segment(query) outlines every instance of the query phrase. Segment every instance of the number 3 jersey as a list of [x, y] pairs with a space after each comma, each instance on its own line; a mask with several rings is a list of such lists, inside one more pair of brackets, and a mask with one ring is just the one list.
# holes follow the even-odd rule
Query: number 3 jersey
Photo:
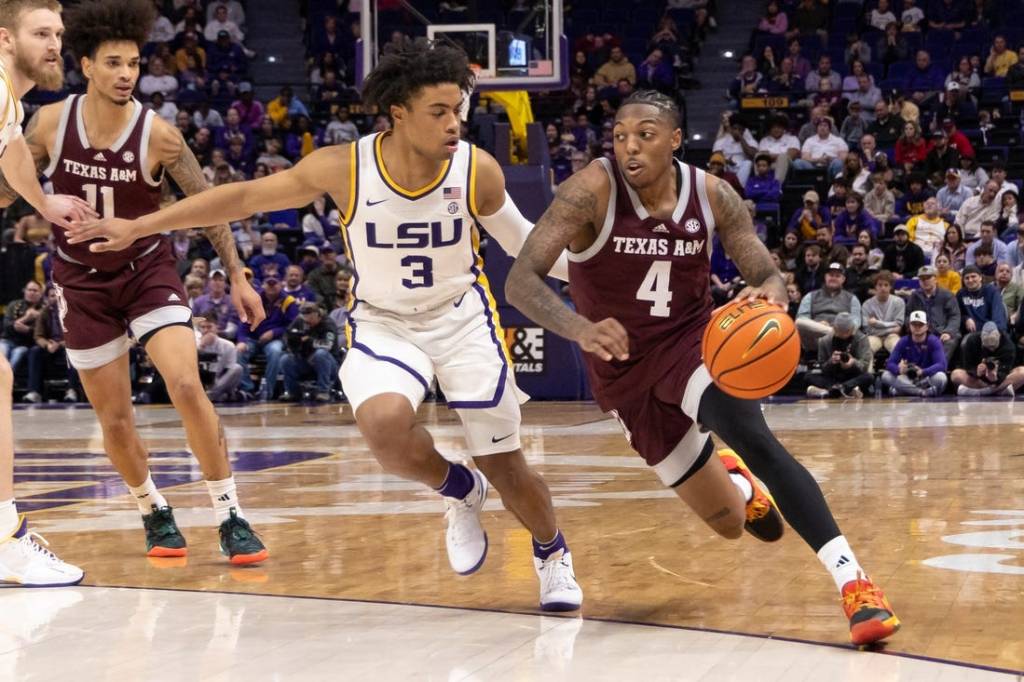
[[475, 197], [476, 149], [463, 140], [454, 155], [427, 186], [414, 191], [401, 187], [392, 179], [382, 161], [381, 146], [387, 132], [361, 138], [352, 145], [350, 204], [344, 231], [345, 245], [355, 271], [353, 295], [357, 303], [365, 302], [374, 307], [404, 315], [433, 309], [466, 293], [478, 279], [484, 280], [478, 253], [479, 235], [475, 225]]
[[[104, 218], [134, 219], [158, 210], [160, 206], [162, 178], [151, 178], [148, 155], [149, 140], [155, 114], [133, 99], [126, 105], [132, 113], [121, 135], [108, 149], [95, 149], [89, 143], [83, 116], [85, 95], [75, 95], [65, 99], [48, 168], [43, 172], [53, 184], [55, 193], [82, 197]], [[148, 236], [138, 240], [125, 250], [113, 252], [91, 253], [87, 243], [68, 245], [65, 230], [53, 229], [58, 255], [65, 262], [75, 263], [104, 272], [115, 272], [156, 249], [163, 237], [159, 235]]]
[[632, 397], [649, 389], [682, 362], [696, 369], [701, 361], [701, 340], [713, 306], [710, 291], [710, 259], [714, 221], [707, 194], [704, 171], [676, 161], [678, 199], [670, 219], [663, 220], [650, 216], [634, 190], [628, 185], [615, 162], [603, 158], [598, 160], [610, 178], [610, 190], [607, 211], [594, 243], [582, 253], [569, 254], [570, 293], [579, 313], [594, 322], [613, 317], [625, 327], [629, 337], [629, 358], [625, 361], [606, 362], [587, 352], [584, 356], [596, 400], [605, 411], [617, 408]]

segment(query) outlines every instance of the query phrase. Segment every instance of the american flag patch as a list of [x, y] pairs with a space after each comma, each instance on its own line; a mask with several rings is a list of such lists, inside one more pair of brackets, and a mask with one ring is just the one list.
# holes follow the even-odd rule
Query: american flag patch
[[457, 200], [461, 199], [462, 193], [462, 187], [445, 187], [443, 190], [443, 200]]

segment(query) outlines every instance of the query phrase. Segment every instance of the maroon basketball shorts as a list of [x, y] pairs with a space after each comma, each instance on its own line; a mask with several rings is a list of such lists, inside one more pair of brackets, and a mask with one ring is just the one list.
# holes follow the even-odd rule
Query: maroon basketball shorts
[[611, 412], [619, 422], [632, 448], [641, 455], [665, 485], [670, 486], [680, 481], [698, 461], [711, 436], [696, 423], [701, 398], [712, 381], [706, 368], [698, 355], [695, 367], [693, 359], [682, 360], [665, 373], [657, 383], [644, 392], [624, 401]]
[[128, 331], [143, 345], [157, 330], [174, 325], [190, 325], [192, 316], [184, 289], [168, 247], [161, 241], [155, 249], [115, 272], [101, 272], [78, 263], [70, 262], [58, 255], [54, 257], [53, 283], [58, 295], [59, 312], [69, 361], [78, 370], [96, 369], [112, 362], [130, 349]]

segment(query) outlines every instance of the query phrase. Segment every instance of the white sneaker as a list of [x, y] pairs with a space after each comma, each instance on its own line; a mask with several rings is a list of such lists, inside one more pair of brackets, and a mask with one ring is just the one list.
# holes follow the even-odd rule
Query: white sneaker
[[544, 611], [570, 611], [579, 609], [582, 603], [583, 593], [576, 580], [573, 569], [571, 553], [560, 549], [544, 561], [534, 556], [534, 566], [540, 580], [540, 608]]
[[471, 470], [475, 483], [469, 494], [463, 499], [444, 497], [447, 510], [445, 516], [448, 522], [446, 537], [446, 546], [450, 564], [454, 571], [462, 575], [468, 575], [478, 570], [482, 565], [486, 557], [488, 546], [487, 536], [481, 525], [479, 518], [488, 494], [489, 484], [483, 474], [476, 470]]
[[829, 394], [829, 390], [815, 386], [807, 386], [806, 393], [807, 397], [814, 398], [826, 398]]
[[16, 532], [10, 537], [0, 542], [0, 585], [9, 584], [31, 587], [52, 587], [76, 585], [83, 579], [84, 573], [80, 568], [63, 562], [47, 548], [49, 543], [41, 536], [33, 532], [27, 532], [27, 520], [23, 516]]
[[77, 392], [73, 389], [69, 387], [64, 394], [63, 398], [63, 402], [68, 403], [74, 403], [78, 402], [78, 397]]
[[34, 404], [39, 404], [42, 400], [42, 396], [38, 392], [34, 391], [30, 391], [23, 396], [23, 401], [27, 403]]

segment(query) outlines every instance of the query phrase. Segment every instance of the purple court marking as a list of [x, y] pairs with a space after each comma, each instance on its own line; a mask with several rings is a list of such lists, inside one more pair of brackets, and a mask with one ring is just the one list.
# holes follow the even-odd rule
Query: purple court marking
[[[15, 483], [40, 482], [53, 484], [90, 482], [88, 485], [62, 488], [34, 495], [18, 496], [18, 507], [24, 511], [36, 511], [64, 506], [82, 501], [111, 498], [127, 495], [128, 491], [120, 476], [106, 460], [99, 465], [87, 461], [76, 467], [73, 462], [51, 467], [35, 464], [19, 465], [19, 461], [44, 459], [61, 460], [92, 459], [105, 456], [96, 453], [68, 452], [36, 453], [19, 454], [15, 456]], [[202, 474], [197, 462], [192, 461], [192, 454], [186, 451], [165, 451], [150, 453], [150, 468], [154, 482], [160, 489], [202, 480]], [[253, 472], [271, 469], [330, 456], [328, 452], [298, 451], [239, 451], [230, 454], [233, 472]], [[164, 458], [189, 458], [190, 463], [172, 463], [159, 461]]]

